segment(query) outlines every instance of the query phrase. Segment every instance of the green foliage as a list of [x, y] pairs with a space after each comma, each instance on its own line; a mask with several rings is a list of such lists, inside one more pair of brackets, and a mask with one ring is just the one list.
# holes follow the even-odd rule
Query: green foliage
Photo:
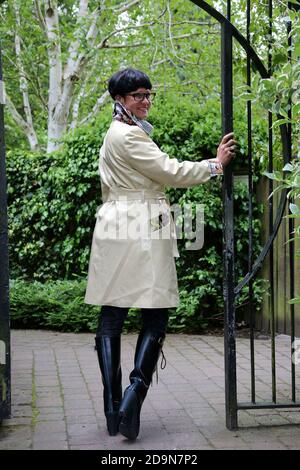
[[[295, 226], [289, 242], [293, 241], [300, 238], [300, 228], [299, 224], [300, 214], [300, 142], [299, 138], [300, 132], [300, 63], [299, 59], [300, 51], [300, 11], [290, 10], [288, 15], [285, 20], [290, 23], [291, 29], [289, 35], [291, 39], [291, 44], [289, 48], [290, 55], [289, 62], [284, 58], [285, 64], [280, 67], [276, 67], [273, 77], [268, 80], [257, 81], [255, 85], [254, 89], [257, 94], [257, 99], [263, 99], [264, 107], [278, 116], [274, 119], [273, 128], [278, 131], [279, 127], [285, 128], [287, 136], [290, 129], [291, 133], [291, 140], [292, 146], [291, 153], [292, 157], [291, 162], [283, 166], [282, 157], [277, 165], [277, 171], [263, 173], [269, 178], [277, 182], [278, 184], [275, 191], [287, 190], [290, 214], [285, 217], [295, 219]], [[296, 298], [288, 300], [290, 304], [295, 304], [300, 302], [299, 294]], [[296, 253], [296, 258], [300, 260], [300, 249]], [[298, 152], [298, 158], [293, 158]], [[291, 3], [300, 4], [295, 1]]]
[[195, 97], [194, 99], [181, 97], [178, 105], [178, 96], [169, 96], [168, 105], [163, 100], [155, 102], [151, 112], [151, 117], [150, 119], [154, 126], [153, 138], [158, 144], [163, 151], [181, 160], [187, 159], [194, 160], [216, 156], [216, 150], [220, 140], [221, 134], [221, 128], [220, 111], [218, 103], [215, 99], [207, 99], [205, 104], [200, 104]]
[[10, 293], [10, 307], [12, 327], [17, 328], [36, 328], [55, 329], [61, 331], [72, 331], [76, 332], [85, 331], [94, 331], [97, 323], [99, 308], [82, 303], [86, 284], [85, 280], [61, 281], [49, 281], [46, 283], [41, 283], [37, 281], [29, 282], [22, 280], [15, 280], [11, 282]]
[[[289, 123], [292, 129], [292, 155], [296, 155], [300, 130], [300, 64], [299, 60], [300, 52], [300, 11], [292, 10], [288, 8], [288, 2], [282, 2], [275, 7], [278, 12], [278, 19], [274, 13], [275, 22], [274, 25], [275, 29], [272, 39], [272, 77], [263, 80], [257, 73], [252, 80], [251, 87], [243, 86], [239, 87], [245, 91], [239, 95], [239, 99], [251, 100], [253, 106], [259, 105], [263, 111], [272, 113], [273, 117], [273, 168], [281, 171], [283, 166], [282, 155], [282, 130]], [[268, 163], [268, 152], [266, 148], [261, 155], [266, 170]], [[290, 28], [289, 37], [292, 44], [288, 44], [286, 31], [289, 26]]]
[[[13, 328], [31, 328], [50, 329], [65, 332], [95, 332], [97, 328], [101, 307], [85, 304], [83, 300], [86, 286], [86, 279], [48, 281], [44, 283], [37, 281], [27, 281], [20, 279], [11, 281], [10, 289], [10, 306], [11, 324]], [[139, 309], [130, 309], [128, 316], [124, 324], [124, 331], [137, 331], [140, 325]]]
[[[290, 214], [284, 217], [287, 218], [291, 218], [295, 220], [294, 229], [289, 240], [289, 242], [295, 241], [296, 239], [300, 240], [300, 225], [299, 223], [300, 217], [300, 160], [299, 158], [285, 165], [283, 169], [285, 173], [283, 175], [280, 171], [275, 171], [271, 173], [265, 173], [266, 176], [275, 181], [277, 181], [278, 185], [273, 193], [283, 190], [287, 190], [287, 198], [289, 201], [289, 208]], [[298, 295], [294, 298], [290, 299], [288, 303], [293, 304], [300, 303], [300, 295]], [[296, 259], [300, 260], [300, 251], [299, 248], [296, 252]], [[300, 140], [299, 142], [299, 157], [300, 155]]]
[[44, 280], [72, 277], [73, 273], [82, 275], [86, 271], [87, 267], [95, 211], [101, 200], [98, 167], [99, 149], [110, 119], [104, 119], [97, 125], [97, 134], [93, 127], [81, 129], [69, 134], [61, 151], [51, 155], [33, 154], [9, 151], [7, 158], [10, 249], [11, 268], [14, 277], [20, 277]]
[[[11, 282], [10, 291], [10, 304], [11, 324], [12, 328], [25, 328], [48, 329], [66, 332], [96, 332], [101, 307], [85, 304], [83, 300], [86, 284], [86, 279], [48, 281], [44, 283], [37, 281], [27, 281], [18, 279]], [[211, 290], [204, 272], [203, 279], [205, 283], [192, 291], [184, 287], [180, 287], [180, 294], [181, 302], [178, 308], [169, 310], [169, 319], [168, 332], [172, 333], [183, 332], [194, 333], [203, 331], [209, 325], [222, 325], [220, 313], [213, 315], [210, 310], [206, 315], [201, 315], [204, 293], [208, 299], [208, 296], [218, 294], [219, 286]], [[123, 332], [136, 331], [141, 327], [140, 309], [130, 309], [123, 328]], [[262, 291], [256, 285], [256, 297], [259, 304]]]
[[[199, 331], [209, 323], [216, 322], [220, 325], [220, 320], [223, 320], [223, 279], [222, 242], [223, 212], [221, 196], [221, 183], [220, 180], [187, 189], [185, 193], [179, 200], [180, 205], [187, 204], [204, 204], [204, 244], [202, 250], [185, 250], [186, 239], [179, 240], [180, 256], [177, 261], [177, 270], [181, 294], [181, 303], [176, 312], [178, 328], [189, 328], [193, 331]], [[248, 269], [248, 188], [244, 183], [236, 182], [234, 194], [235, 225], [234, 229], [236, 261], [235, 270], [235, 285], [242, 280]], [[254, 202], [253, 221], [253, 230], [254, 260], [260, 250], [260, 233], [261, 225], [259, 221], [259, 216], [262, 212], [262, 206]], [[248, 288], [246, 286], [237, 300], [237, 307], [241, 316], [249, 305]], [[255, 279], [253, 288], [255, 308], [259, 308], [263, 291], [263, 285], [261, 279]]]

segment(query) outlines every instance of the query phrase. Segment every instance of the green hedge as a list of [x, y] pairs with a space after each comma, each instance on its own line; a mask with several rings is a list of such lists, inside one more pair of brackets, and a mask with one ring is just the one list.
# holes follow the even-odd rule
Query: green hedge
[[42, 280], [65, 278], [72, 278], [73, 274], [82, 274], [86, 271], [92, 234], [95, 211], [101, 200], [99, 177], [97, 173], [99, 148], [108, 124], [104, 122], [96, 135], [93, 129], [86, 128], [78, 131], [72, 135], [71, 140], [66, 140], [63, 150], [50, 155], [31, 153], [10, 152], [7, 159], [10, 254], [12, 277]]
[[[10, 305], [11, 323], [13, 328], [34, 328], [49, 329], [67, 332], [94, 332], [97, 327], [100, 310], [100, 307], [85, 304], [83, 301], [86, 283], [85, 279], [80, 279], [71, 281], [67, 280], [59, 280], [42, 283], [38, 281], [27, 281], [19, 279], [11, 281], [10, 290]], [[128, 329], [137, 329], [139, 325], [139, 319], [134, 309], [132, 309], [124, 326], [125, 331]]]

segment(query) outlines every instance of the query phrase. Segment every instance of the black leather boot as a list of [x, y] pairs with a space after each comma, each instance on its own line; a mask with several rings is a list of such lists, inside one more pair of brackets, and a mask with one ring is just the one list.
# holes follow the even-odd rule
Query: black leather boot
[[119, 409], [122, 396], [122, 378], [120, 360], [120, 337], [99, 336], [95, 338], [96, 347], [102, 378], [104, 388], [103, 392], [104, 404], [104, 410], [107, 422], [107, 428], [110, 435], [113, 436], [118, 433], [119, 421]]
[[150, 330], [141, 330], [138, 339], [135, 354], [134, 364], [135, 364], [134, 370], [130, 374], [130, 380], [131, 384], [126, 388], [120, 408], [120, 424], [119, 429], [120, 433], [129, 439], [134, 440], [139, 435], [140, 421], [140, 414], [142, 405], [147, 393], [152, 377], [154, 371], [161, 352], [165, 335], [154, 332]]

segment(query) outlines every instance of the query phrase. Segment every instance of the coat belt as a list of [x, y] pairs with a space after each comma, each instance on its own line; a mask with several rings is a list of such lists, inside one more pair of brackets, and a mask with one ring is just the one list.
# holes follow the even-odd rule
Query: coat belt
[[133, 189], [115, 188], [111, 188], [109, 191], [108, 196], [105, 202], [113, 201], [122, 198], [126, 198], [131, 200], [135, 200], [144, 201], [150, 199], [162, 199], [167, 200], [167, 196], [163, 191], [159, 191], [147, 189], [145, 190], [141, 189]]

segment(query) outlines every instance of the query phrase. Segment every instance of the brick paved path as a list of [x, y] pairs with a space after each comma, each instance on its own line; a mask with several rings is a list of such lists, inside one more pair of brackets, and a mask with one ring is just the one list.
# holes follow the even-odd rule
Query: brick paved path
[[[143, 408], [140, 435], [134, 443], [119, 435], [111, 437], [107, 434], [102, 409], [102, 388], [96, 354], [93, 348], [93, 334], [74, 334], [25, 330], [14, 330], [12, 336], [12, 418], [3, 422], [0, 428], [0, 449], [107, 449], [111, 450], [158, 449], [300, 449], [300, 410], [261, 410], [239, 412], [239, 430], [231, 432], [225, 428], [223, 338], [203, 335], [168, 335], [164, 349], [167, 360], [167, 367], [159, 372], [159, 383], [154, 379]], [[256, 359], [258, 380], [256, 386], [258, 398], [270, 401], [270, 340], [256, 340]], [[277, 374], [278, 398], [288, 396], [290, 379], [288, 357], [290, 345], [287, 337], [277, 336]], [[237, 350], [239, 363], [238, 372], [239, 401], [249, 401], [249, 339], [237, 339]], [[126, 387], [132, 364], [136, 335], [124, 335], [122, 346], [123, 384]], [[299, 388], [300, 365], [296, 369]]]

